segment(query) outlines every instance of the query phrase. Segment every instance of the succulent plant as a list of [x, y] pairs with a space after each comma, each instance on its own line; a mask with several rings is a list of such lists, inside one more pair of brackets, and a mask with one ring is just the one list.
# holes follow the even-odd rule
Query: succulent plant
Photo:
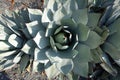
[[[20, 15], [17, 15], [21, 12], [17, 10], [14, 12], [10, 11], [6, 11], [5, 14], [0, 14], [0, 46], [1, 44], [0, 51], [0, 70], [5, 70], [10, 68], [14, 66], [15, 64], [19, 63], [21, 65], [20, 68], [23, 71], [26, 67], [27, 66], [30, 59], [30, 55], [34, 53], [35, 45], [34, 40], [33, 42], [32, 37], [33, 36], [29, 35], [29, 33], [26, 27], [25, 23], [29, 22], [28, 21], [27, 19], [26, 21], [27, 16], [26, 14], [26, 19], [24, 16]], [[33, 47], [30, 47], [31, 46]]]
[[[89, 73], [91, 78], [95, 76], [93, 75], [100, 71], [96, 70], [95, 73], [93, 69], [96, 64], [98, 64], [109, 73], [113, 75], [113, 76], [117, 75], [117, 71], [113, 66], [111, 62], [111, 57], [118, 65], [119, 63], [119, 57], [120, 59], [119, 50], [119, 26], [119, 22], [120, 20], [118, 19], [109, 25], [105, 25], [100, 23], [101, 18], [102, 14], [100, 13], [96, 13], [89, 11], [88, 6], [90, 4], [92, 4], [92, 0], [45, 0], [46, 2], [45, 4], [46, 6], [43, 11], [42, 11], [38, 9], [31, 9], [29, 8], [13, 12], [8, 11], [5, 15], [0, 15], [0, 37], [0, 45], [3, 45], [3, 47], [0, 47], [0, 66], [1, 70], [5, 70], [10, 68], [16, 64], [20, 64], [20, 68], [22, 71], [29, 67], [31, 68], [33, 72], [40, 72], [45, 71], [46, 74], [49, 79], [52, 79], [58, 75], [60, 75], [59, 78], [62, 79], [64, 74], [65, 75], [69, 78], [69, 80], [75, 79], [75, 77], [79, 75], [85, 77], [89, 77]], [[81, 2], [81, 4], [78, 3]]]

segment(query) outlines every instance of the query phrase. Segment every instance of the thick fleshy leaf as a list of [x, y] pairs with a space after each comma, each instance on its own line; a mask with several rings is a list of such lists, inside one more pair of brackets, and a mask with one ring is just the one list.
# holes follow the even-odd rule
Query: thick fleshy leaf
[[120, 59], [116, 59], [118, 60], [114, 60], [120, 67]]
[[47, 49], [48, 48], [42, 49], [36, 48], [34, 52], [34, 61], [37, 61], [41, 63], [45, 63], [45, 64], [49, 61], [45, 53]]
[[33, 40], [28, 40], [25, 44], [22, 49], [21, 49], [24, 53], [32, 55], [34, 54], [35, 46], [36, 46]]
[[57, 10], [58, 6], [57, 2], [55, 1], [57, 0], [51, 0], [53, 1], [49, 0], [47, 6], [48, 9], [51, 9], [52, 12], [55, 12]]
[[0, 66], [0, 70], [4, 70], [11, 69], [14, 65], [15, 67], [15, 65], [12, 60], [5, 60], [5, 62], [1, 65]]
[[[110, 15], [106, 23], [108, 25], [110, 24], [113, 22], [120, 16], [119, 10], [120, 11], [120, 7], [118, 6], [119, 3], [117, 3], [117, 5], [110, 6], [112, 7], [111, 10], [108, 12]], [[120, 0], [119, 0], [114, 1], [114, 3], [115, 3]], [[110, 12], [111, 11], [111, 12]], [[110, 13], [111, 13], [111, 14]]]
[[100, 23], [98, 23], [100, 19], [101, 15], [102, 14], [96, 13], [89, 13], [88, 16], [88, 22], [87, 24], [90, 28], [95, 29], [93, 28], [98, 27], [96, 26]]
[[2, 45], [2, 47], [0, 47], [0, 51], [4, 51], [14, 49], [14, 47], [6, 41], [0, 41], [0, 45]]
[[105, 11], [105, 12], [100, 21], [100, 26], [103, 26], [106, 22], [106, 21], [110, 16], [112, 13], [111, 11], [112, 7], [113, 6], [108, 6]]
[[73, 75], [72, 73], [69, 73], [65, 76], [67, 76], [68, 80], [74, 80]]
[[50, 44], [53, 49], [53, 50], [57, 51], [57, 49], [55, 45], [55, 41], [54, 41], [53, 37], [50, 36]]
[[15, 10], [16, 15], [14, 14], [15, 21], [17, 25], [22, 26], [20, 27], [25, 28], [24, 24], [25, 26], [25, 22], [26, 23], [30, 22], [29, 13], [27, 8], [23, 9], [17, 10]]
[[103, 68], [112, 75], [115, 76], [117, 75], [117, 70], [110, 65], [107, 64], [103, 62], [103, 63], [100, 64], [102, 67]]
[[29, 39], [33, 38], [32, 37], [29, 33], [28, 28], [27, 30], [27, 26], [26, 28], [22, 29], [21, 30], [26, 38]]
[[34, 40], [37, 45], [40, 49], [42, 49], [48, 46], [49, 46], [50, 42], [49, 44], [49, 38], [45, 37], [45, 32], [41, 31], [39, 31], [35, 37]]
[[80, 62], [79, 61], [76, 57], [73, 61], [74, 62], [74, 66], [73, 71], [74, 73], [84, 77], [88, 77], [88, 72], [89, 70], [88, 63], [84, 63]]
[[51, 49], [50, 49], [46, 51], [46, 55], [52, 63], [55, 63], [60, 61], [60, 60], [65, 58], [66, 59], [71, 59], [75, 57], [78, 53], [76, 50], [69, 50], [60, 52], [56, 52]]
[[99, 57], [101, 60], [101, 64], [100, 64], [102, 68], [112, 75], [115, 76], [117, 75], [117, 71], [112, 65], [107, 54], [103, 52], [101, 48], [98, 47], [96, 50], [97, 50]]
[[23, 40], [18, 36], [15, 34], [11, 34], [9, 37], [8, 42], [13, 46], [17, 48], [21, 48], [23, 44]]
[[74, 65], [72, 59], [61, 59], [56, 63], [55, 64], [58, 70], [64, 74], [67, 74], [72, 71]]
[[61, 24], [65, 26], [69, 26], [71, 29], [73, 27], [74, 28], [77, 26], [76, 22], [71, 18], [71, 15], [68, 15], [64, 16], [61, 20]]
[[94, 50], [91, 50], [91, 55], [94, 63], [100, 63], [101, 61], [99, 57], [98, 53], [96, 49], [92, 49]]
[[96, 32], [92, 31], [90, 31], [89, 35], [87, 40], [83, 42], [83, 43], [87, 45], [92, 49], [96, 48], [101, 44], [102, 40], [102, 39]]
[[42, 23], [46, 23], [51, 22], [52, 19], [53, 21], [53, 14], [51, 10], [46, 8], [45, 7], [42, 17]]
[[33, 65], [32, 69], [33, 67], [32, 71], [35, 72], [42, 72], [44, 69], [44, 65], [41, 63], [37, 61], [33, 61]]
[[[26, 14], [26, 16], [21, 15], [24, 13], [18, 10], [15, 10], [15, 12], [12, 14], [12, 17], [9, 17], [10, 19], [11, 20], [15, 22], [18, 28], [25, 28], [25, 22], [29, 22], [30, 21], [28, 17], [28, 13]], [[25, 18], [28, 18], [27, 20]], [[24, 19], [25, 19], [25, 20]], [[25, 20], [26, 20], [26, 21]]]
[[42, 11], [38, 9], [32, 9], [28, 8], [29, 16], [29, 17], [31, 21], [35, 21], [36, 20], [41, 21], [41, 19]]
[[78, 9], [78, 6], [75, 0], [68, 0], [63, 4], [65, 5], [63, 5], [68, 15], [69, 14], [73, 12]]
[[53, 64], [47, 68], [46, 67], [45, 72], [48, 78], [51, 79], [55, 78], [59, 73], [60, 75], [60, 71], [56, 68], [55, 63]]
[[46, 31], [45, 36], [48, 37], [53, 35], [55, 30], [56, 30], [58, 26], [54, 24], [56, 23], [54, 22], [50, 22], [47, 27]]
[[19, 53], [19, 50], [13, 50], [13, 51], [1, 52], [0, 53], [0, 58], [2, 58], [13, 55], [14, 54]]
[[24, 52], [19, 52], [15, 57], [13, 60], [14, 63], [19, 63], [22, 57], [23, 53]]
[[3, 25], [7, 27], [14, 33], [20, 36], [22, 36], [19, 34], [21, 34], [19, 30], [21, 28], [19, 27], [15, 24], [16, 23], [3, 16], [2, 16], [0, 17], [2, 21], [0, 21]]
[[34, 36], [36, 35], [38, 31], [43, 30], [44, 30], [44, 27], [40, 25], [38, 21], [32, 21], [34, 22], [26, 23], [26, 25], [28, 30], [32, 37], [36, 37]]
[[80, 41], [86, 41], [88, 38], [90, 33], [90, 29], [86, 26], [80, 23], [79, 22], [77, 29], [76, 28], [78, 35], [79, 42]]
[[103, 50], [107, 53], [115, 60], [120, 59], [120, 51], [118, 49], [117, 50], [115, 46], [108, 42], [105, 42], [102, 47]]
[[69, 45], [66, 45], [62, 46], [61, 44], [57, 43], [55, 44], [58, 49], [63, 50], [70, 48], [69, 47]]
[[82, 9], [87, 7], [88, 5], [88, 0], [76, 0], [76, 1], [78, 4], [79, 9]]
[[67, 15], [66, 11], [64, 7], [60, 7], [54, 14], [53, 19], [54, 20], [56, 24], [61, 24], [61, 19], [65, 16]]
[[88, 62], [92, 60], [91, 51], [90, 53], [90, 48], [87, 46], [79, 43], [77, 47], [75, 48], [78, 52], [77, 56], [74, 58], [78, 58], [77, 59], [79, 63], [85, 62]]
[[[10, 34], [7, 34], [11, 32], [9, 29], [0, 24], [0, 40], [7, 40]], [[6, 31], [8, 31], [6, 32]], [[9, 32], [7, 33], [7, 32]]]
[[108, 28], [110, 32], [110, 34], [116, 33], [116, 32], [120, 34], [119, 31], [120, 33], [120, 26], [119, 28], [120, 23], [120, 19], [118, 19], [114, 21], [115, 22], [110, 25], [109, 26]]
[[118, 33], [112, 35], [108, 37], [107, 41], [113, 45], [114, 46], [120, 51], [120, 41], [119, 43], [120, 39], [120, 32], [116, 32]]
[[54, 35], [60, 32], [63, 28], [64, 27], [59, 27], [55, 30]]
[[20, 71], [23, 72], [27, 66], [29, 61], [30, 61], [30, 59], [29, 55], [25, 55], [27, 54], [23, 55], [19, 64], [20, 64]]
[[73, 12], [72, 17], [77, 24], [81, 23], [85, 25], [87, 24], [88, 20], [87, 9], [80, 9], [82, 10], [77, 10]]

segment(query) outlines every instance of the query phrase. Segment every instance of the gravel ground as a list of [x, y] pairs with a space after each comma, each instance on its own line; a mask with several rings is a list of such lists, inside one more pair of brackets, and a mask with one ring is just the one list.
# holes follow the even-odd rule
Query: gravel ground
[[[0, 9], [0, 13], [4, 12], [5, 9], [11, 9], [11, 10], [24, 8], [24, 7], [37, 8], [41, 9], [42, 8], [42, 4], [41, 1], [43, 0], [14, 0], [14, 3], [12, 3], [12, 0], [0, 0], [0, 7], [1, 5]], [[14, 4], [14, 6], [11, 5]]]

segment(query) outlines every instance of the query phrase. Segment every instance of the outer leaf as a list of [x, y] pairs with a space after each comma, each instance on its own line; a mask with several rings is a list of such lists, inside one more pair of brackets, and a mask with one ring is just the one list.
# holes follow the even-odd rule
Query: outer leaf
[[101, 63], [101, 66], [108, 72], [114, 76], [118, 75], [117, 74], [117, 70], [111, 66], [105, 63]]
[[61, 24], [67, 26], [75, 28], [77, 25], [73, 19], [71, 18], [71, 14], [69, 15], [64, 16], [61, 20]]
[[6, 60], [4, 64], [0, 65], [0, 70], [4, 70], [11, 69], [14, 65], [15, 67], [15, 65], [12, 60]]
[[[117, 1], [119, 0], [116, 0], [116, 1], [113, 0], [115, 4], [116, 3], [117, 5], [113, 5], [113, 6], [111, 6], [112, 8], [111, 8], [111, 14], [106, 23], [107, 25], [111, 24], [113, 22], [120, 16], [119, 10], [120, 11], [120, 9], [118, 5], [119, 3]], [[117, 2], [117, 3], [116, 2]], [[110, 13], [110, 12], [109, 13]]]
[[60, 22], [63, 17], [67, 15], [66, 11], [65, 11], [64, 7], [60, 7], [54, 14], [53, 20], [54, 20], [56, 24], [61, 24], [61, 22]]
[[78, 4], [79, 9], [82, 9], [87, 7], [88, 5], [88, 0], [76, 0], [76, 1]]
[[105, 11], [105, 13], [102, 17], [100, 21], [100, 25], [103, 26], [106, 22], [107, 18], [108, 19], [112, 12], [111, 13], [112, 6], [108, 6]]
[[92, 49], [96, 48], [101, 44], [102, 40], [102, 38], [96, 33], [92, 31], [90, 31], [88, 39], [86, 41], [82, 42], [87, 45]]
[[[7, 28], [0, 24], [0, 40], [7, 40], [7, 38], [8, 38], [10, 34], [8, 33], [12, 32]], [[6, 32], [7, 31], [9, 32]]]
[[23, 42], [21, 38], [15, 34], [11, 34], [8, 40], [9, 43], [13, 46], [17, 48], [21, 48], [23, 44]]
[[98, 53], [96, 49], [92, 49], [94, 50], [91, 50], [91, 54], [93, 59], [93, 62], [98, 63], [102, 62], [101, 61], [99, 57]]
[[90, 48], [87, 46], [79, 43], [77, 47], [75, 48], [78, 52], [77, 56], [74, 58], [78, 58], [74, 60], [78, 60], [79, 63], [82, 63], [91, 61], [92, 57], [91, 55]]
[[36, 72], [42, 72], [44, 69], [44, 65], [37, 61], [33, 61], [33, 70], [31, 71]]
[[67, 12], [67, 14], [69, 14], [73, 12], [78, 9], [78, 6], [75, 0], [68, 0], [63, 4], [65, 5], [63, 5], [65, 9]]
[[20, 63], [20, 71], [23, 72], [27, 66], [30, 59], [29, 55], [25, 55], [27, 54], [23, 55], [21, 60]]
[[77, 10], [73, 12], [72, 17], [77, 24], [81, 23], [85, 25], [87, 24], [88, 20], [87, 9], [80, 9], [82, 10]]
[[84, 77], [88, 77], [88, 73], [89, 69], [88, 67], [88, 63], [81, 63], [77, 60], [80, 60], [76, 58], [74, 60], [74, 65], [73, 72], [76, 74], [80, 75]]
[[46, 49], [42, 49], [36, 48], [34, 52], [34, 61], [37, 61], [41, 63], [47, 63], [49, 61], [45, 53], [47, 49], [45, 48]]
[[46, 74], [49, 79], [53, 79], [54, 78], [60, 73], [58, 69], [56, 68], [55, 63], [53, 64], [47, 68], [45, 70]]
[[53, 14], [51, 10], [46, 8], [45, 7], [42, 17], [42, 23], [46, 23], [51, 22], [52, 19], [53, 21]]
[[50, 22], [47, 27], [46, 31], [45, 36], [48, 37], [53, 35], [55, 30], [56, 30], [58, 26], [54, 24], [56, 23], [54, 22]]
[[38, 20], [36, 21], [41, 21], [41, 19], [42, 11], [38, 9], [32, 9], [28, 8], [29, 16], [30, 20], [33, 21]]
[[107, 42], [105, 43], [104, 44], [102, 49], [107, 53], [115, 60], [120, 59], [120, 50], [119, 52], [117, 48], [116, 50], [116, 47], [111, 44], [112, 43]]
[[120, 49], [120, 42], [119, 44], [120, 37], [120, 33], [119, 32], [110, 36], [109, 37], [107, 40], [109, 43], [113, 44], [113, 46], [115, 46], [119, 51]]
[[0, 51], [4, 51], [14, 49], [14, 47], [12, 45], [5, 41], [0, 41], [0, 45], [2, 45], [2, 47], [0, 47]]
[[87, 24], [90, 28], [95, 29], [93, 28], [97, 27], [99, 20], [100, 20], [101, 14], [97, 13], [89, 13], [88, 16], [88, 22]]
[[79, 41], [86, 41], [88, 38], [90, 33], [90, 29], [86, 26], [80, 23], [78, 24], [78, 28], [76, 29], [78, 34], [78, 37]]
[[32, 37], [29, 33], [28, 29], [26, 28], [22, 29], [21, 30], [27, 39], [31, 39]]
[[19, 52], [19, 50], [14, 50], [12, 51], [0, 52], [0, 58], [2, 58], [10, 56]]
[[120, 23], [120, 19], [118, 19], [113, 22], [115, 23], [113, 23], [110, 25], [109, 25], [108, 29], [110, 30], [110, 34], [116, 33], [116, 32], [120, 34], [119, 32], [120, 30], [120, 26], [119, 28]]
[[32, 37], [36, 37], [35, 36], [39, 30], [44, 30], [43, 26], [40, 25], [38, 21], [34, 21], [30, 23], [26, 23], [27, 28]]
[[24, 52], [19, 52], [15, 57], [13, 60], [14, 63], [19, 63], [22, 57], [23, 53]]
[[34, 40], [38, 47], [41, 49], [45, 48], [45, 47], [49, 46], [49, 40], [46, 36], [45, 38], [45, 32], [41, 31], [39, 31], [35, 37]]
[[12, 21], [4, 16], [1, 16], [0, 19], [1, 17], [1, 21], [0, 21], [3, 25], [7, 27], [14, 33], [20, 36], [22, 36], [19, 34], [21, 34], [19, 30], [21, 28], [19, 27], [15, 24], [16, 23]]
[[67, 74], [72, 71], [74, 63], [73, 65], [73, 63], [72, 59], [59, 59], [59, 60], [56, 64], [57, 69], [64, 74]]
[[72, 50], [71, 52], [71, 50], [59, 52], [56, 52], [51, 49], [50, 49], [46, 51], [46, 55], [52, 63], [54, 63], [58, 62], [62, 59], [71, 59], [75, 57], [78, 53], [76, 50]]
[[28, 40], [21, 50], [25, 53], [28, 54], [33, 55], [34, 54], [34, 50], [36, 46], [33, 40]]
[[47, 6], [48, 9], [51, 9], [52, 12], [55, 12], [57, 10], [58, 6], [57, 2], [55, 1], [57, 0], [49, 0]]
[[101, 61], [101, 65], [100, 63], [101, 67], [111, 74], [111, 75], [116, 76], [117, 74], [117, 70], [112, 66], [110, 61], [108, 55], [104, 53], [101, 49], [102, 48], [98, 48], [96, 49], [102, 62]]

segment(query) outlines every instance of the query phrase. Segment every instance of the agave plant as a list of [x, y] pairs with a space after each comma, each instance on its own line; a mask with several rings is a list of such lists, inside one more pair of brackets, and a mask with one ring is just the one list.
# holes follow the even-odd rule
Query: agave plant
[[[119, 27], [115, 25], [119, 25], [119, 19], [110, 25], [101, 25], [100, 26], [99, 21], [101, 17], [101, 13], [97, 13], [89, 12], [88, 6], [93, 1], [89, 0], [46, 0], [46, 6], [43, 11], [42, 11], [38, 9], [32, 9], [28, 8], [24, 10], [16, 11], [13, 13], [7, 12], [6, 15], [1, 15], [0, 18], [0, 36], [4, 36], [0, 38], [0, 45], [3, 45], [3, 47], [0, 47], [0, 64], [1, 70], [4, 70], [10, 68], [17, 63], [20, 64], [20, 67], [22, 71], [29, 65], [33, 72], [38, 72], [45, 71], [46, 74], [49, 79], [52, 79], [58, 75], [60, 75], [59, 78], [63, 79], [63, 75], [65, 75], [71, 80], [72, 80], [72, 75], [74, 80], [76, 76], [81, 75], [79, 76], [88, 77], [90, 73], [91, 79], [94, 73], [93, 70], [93, 66], [94, 64], [98, 64], [109, 73], [113, 75], [114, 77], [117, 73], [117, 71], [112, 65], [109, 56], [111, 56], [115, 62], [119, 64], [119, 37]], [[81, 4], [78, 3], [81, 1]]]
[[[115, 3], [119, 2], [116, 0], [114, 3], [114, 5], [109, 6], [106, 10], [104, 15], [102, 17], [99, 23], [100, 29], [105, 29], [106, 27], [106, 31], [105, 35], [106, 35], [104, 43], [98, 48], [100, 49], [95, 49], [91, 52], [93, 52], [94, 55], [95, 53], [94, 58], [95, 56], [94, 60], [94, 62], [96, 58], [96, 62], [98, 60], [97, 64], [98, 62], [99, 64], [103, 69], [99, 68], [100, 69], [95, 70], [95, 71], [92, 76], [91, 74], [92, 78], [94, 76], [94, 78], [96, 74], [97, 76], [100, 80], [100, 77], [98, 77], [98, 75], [101, 76], [103, 78], [105, 78], [105, 74], [107, 77], [105, 80], [118, 80], [120, 79], [119, 76], [119, 67], [120, 63], [119, 61], [120, 57], [119, 50], [119, 24], [120, 26], [119, 21], [120, 23], [119, 18], [119, 6]], [[109, 78], [108, 75], [108, 74], [109, 72], [111, 75], [115, 76], [114, 77], [110, 76]], [[106, 70], [108, 73], [107, 73], [105, 72]], [[97, 55], [95, 58], [96, 53]], [[111, 13], [110, 14], [110, 15], [107, 14]], [[104, 72], [103, 70], [104, 69], [105, 70]], [[115, 77], [116, 76], [117, 74], [117, 77]]]
[[[35, 44], [33, 40], [32, 41], [32, 37], [33, 36], [29, 35], [29, 33], [26, 27], [25, 23], [29, 22], [29, 20], [24, 19], [24, 16], [20, 15], [17, 14], [23, 14], [19, 11], [19, 13], [18, 13], [17, 9], [15, 12], [10, 11], [6, 11], [5, 14], [1, 14], [0, 17], [0, 46], [1, 44], [0, 51], [0, 70], [4, 70], [8, 69], [12, 67], [16, 64], [19, 63], [21, 65], [20, 68], [23, 71], [26, 67], [27, 66], [30, 59], [30, 54], [33, 54], [35, 48]], [[27, 19], [27, 14], [26, 17]], [[31, 46], [33, 47], [28, 47]]]

